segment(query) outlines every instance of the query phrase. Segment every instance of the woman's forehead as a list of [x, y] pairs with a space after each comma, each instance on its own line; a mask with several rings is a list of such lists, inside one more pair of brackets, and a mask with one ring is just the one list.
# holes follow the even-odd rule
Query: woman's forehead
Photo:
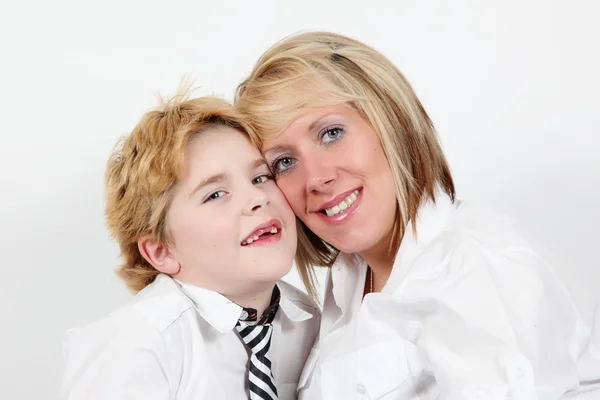
[[300, 138], [302, 133], [318, 132], [327, 126], [336, 123], [342, 123], [357, 112], [347, 104], [330, 105], [313, 107], [304, 107], [298, 110], [296, 115], [289, 122], [285, 127], [279, 130], [279, 132], [268, 135], [263, 135], [261, 150], [264, 154], [271, 152], [280, 152], [289, 149]]

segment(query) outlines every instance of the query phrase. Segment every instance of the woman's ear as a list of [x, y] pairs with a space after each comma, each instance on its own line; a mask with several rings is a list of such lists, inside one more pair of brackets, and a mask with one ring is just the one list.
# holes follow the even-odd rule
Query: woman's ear
[[180, 272], [181, 268], [179, 262], [175, 259], [174, 255], [168, 247], [159, 243], [154, 239], [150, 237], [144, 237], [138, 241], [138, 248], [141, 254], [154, 268], [163, 273], [173, 276]]

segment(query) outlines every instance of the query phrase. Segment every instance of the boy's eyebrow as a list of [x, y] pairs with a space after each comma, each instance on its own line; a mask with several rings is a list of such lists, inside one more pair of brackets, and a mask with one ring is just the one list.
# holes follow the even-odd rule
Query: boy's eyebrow
[[268, 169], [268, 166], [266, 162], [263, 158], [258, 158], [260, 159], [256, 159], [253, 163], [252, 161], [251, 168], [252, 170], [256, 169], [264, 165], [265, 167], [266, 165]]
[[219, 182], [225, 179], [225, 174], [221, 173], [209, 177], [203, 180], [194, 188], [190, 194], [190, 198], [199, 190], [203, 187], [210, 184], [214, 183]]
[[[198, 191], [203, 187], [210, 184], [219, 182], [225, 180], [227, 174], [221, 173], [214, 175], [209, 177], [203, 180], [194, 188], [190, 194], [190, 198]], [[268, 169], [268, 166], [265, 160], [260, 158], [253, 161], [250, 165], [252, 170], [254, 170], [262, 166], [266, 166]]]

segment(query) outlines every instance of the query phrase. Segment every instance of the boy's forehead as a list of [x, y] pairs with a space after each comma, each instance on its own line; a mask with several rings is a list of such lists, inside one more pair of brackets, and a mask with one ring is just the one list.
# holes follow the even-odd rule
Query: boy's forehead
[[266, 163], [261, 154], [252, 144], [247, 134], [231, 127], [216, 127], [207, 130], [199, 134], [189, 143], [186, 155], [186, 163], [188, 169], [195, 169], [204, 174], [214, 174], [225, 173], [228, 171], [250, 168], [257, 168]]
[[194, 135], [188, 146], [190, 146], [196, 143], [200, 143], [205, 147], [209, 147], [226, 150], [229, 148], [246, 147], [251, 144], [249, 136], [244, 132], [232, 127], [224, 126], [213, 126], [202, 131]]
[[231, 127], [212, 127], [195, 134], [189, 141], [185, 152], [187, 160], [198, 159], [204, 159], [219, 158], [215, 157], [221, 153], [238, 151], [243, 148], [246, 140], [244, 134], [232, 128]]

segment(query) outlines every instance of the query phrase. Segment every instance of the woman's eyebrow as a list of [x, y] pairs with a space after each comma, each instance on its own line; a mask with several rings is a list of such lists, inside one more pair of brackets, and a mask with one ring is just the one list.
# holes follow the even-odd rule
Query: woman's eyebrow
[[308, 130], [312, 131], [317, 127], [321, 128], [320, 127], [320, 125], [322, 125], [326, 123], [329, 118], [342, 118], [341, 114], [335, 113], [329, 113], [331, 114], [326, 114], [318, 118], [309, 125]]
[[283, 145], [276, 145], [264, 151], [264, 153], [265, 155], [271, 153], [282, 153], [287, 151], [288, 149], [289, 148]]

